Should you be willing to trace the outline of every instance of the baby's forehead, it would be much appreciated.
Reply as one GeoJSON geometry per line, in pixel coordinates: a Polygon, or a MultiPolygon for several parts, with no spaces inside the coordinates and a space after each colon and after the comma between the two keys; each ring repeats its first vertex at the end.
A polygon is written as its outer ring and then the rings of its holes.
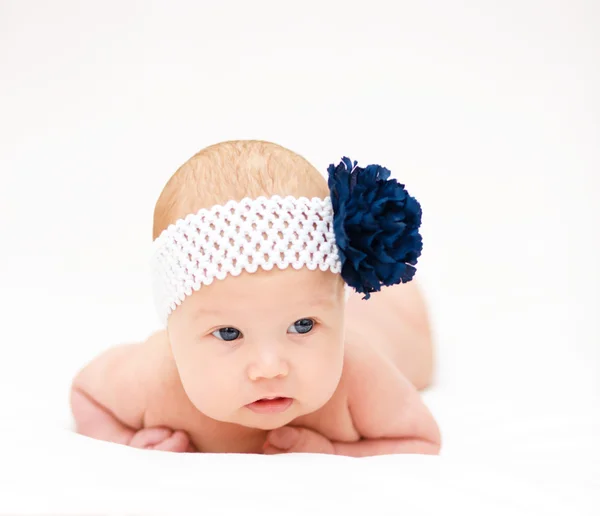
{"type": "Polygon", "coordinates": [[[238,276],[228,276],[222,280],[215,280],[211,285],[203,287],[193,295],[199,305],[205,305],[221,311],[236,311],[241,308],[250,310],[254,308],[271,307],[275,310],[295,307],[328,306],[332,307],[339,303],[340,299],[343,295],[343,287],[339,275],[327,271],[289,268],[288,269],[267,271],[262,270],[252,273],[243,272],[238,276]]]}

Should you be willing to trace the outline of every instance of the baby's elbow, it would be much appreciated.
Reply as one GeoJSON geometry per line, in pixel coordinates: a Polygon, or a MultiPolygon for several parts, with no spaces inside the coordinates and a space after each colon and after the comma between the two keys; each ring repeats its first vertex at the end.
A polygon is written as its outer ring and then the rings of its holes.
{"type": "Polygon", "coordinates": [[[440,454],[441,447],[440,443],[436,443],[428,441],[422,441],[422,443],[418,450],[417,454],[426,455],[431,455],[436,456],[440,454]]]}
{"type": "Polygon", "coordinates": [[[432,441],[428,441],[428,450],[429,450],[427,454],[434,455],[439,455],[441,451],[441,438],[432,441]]]}
{"type": "Polygon", "coordinates": [[[428,426],[426,439],[430,446],[431,452],[430,454],[435,455],[439,455],[441,450],[442,442],[441,432],[439,426],[432,415],[431,417],[428,426]]]}
{"type": "Polygon", "coordinates": [[[411,432],[413,436],[423,443],[427,454],[437,455],[441,452],[442,438],[440,428],[433,415],[424,403],[420,402],[420,408],[414,420],[414,425],[411,432]]]}

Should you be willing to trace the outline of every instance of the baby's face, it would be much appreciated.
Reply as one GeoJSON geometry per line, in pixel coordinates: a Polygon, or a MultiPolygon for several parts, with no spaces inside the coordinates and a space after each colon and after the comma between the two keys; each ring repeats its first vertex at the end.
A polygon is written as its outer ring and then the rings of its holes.
{"type": "Polygon", "coordinates": [[[192,402],[201,412],[214,419],[267,430],[285,425],[300,416],[318,410],[332,397],[341,377],[344,349],[344,294],[341,279],[329,271],[287,268],[281,271],[276,267],[270,271],[259,270],[252,274],[244,272],[239,276],[216,280],[185,299],[169,318],[168,329],[172,350],[184,389],[192,402]],[[264,398],[284,398],[268,402],[264,398]]]}

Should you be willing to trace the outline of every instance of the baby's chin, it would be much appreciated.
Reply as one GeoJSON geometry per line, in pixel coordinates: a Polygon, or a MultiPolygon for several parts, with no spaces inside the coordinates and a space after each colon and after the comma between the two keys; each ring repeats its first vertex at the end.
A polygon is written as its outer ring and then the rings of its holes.
{"type": "Polygon", "coordinates": [[[290,419],[274,421],[275,420],[267,421],[255,421],[251,422],[245,421],[240,421],[238,424],[247,428],[258,430],[268,431],[283,427],[289,424],[295,418],[290,418],[290,419]]]}
{"type": "Polygon", "coordinates": [[[277,414],[260,414],[252,413],[248,408],[243,408],[235,416],[235,423],[250,428],[267,431],[282,427],[287,425],[305,413],[297,407],[292,406],[292,407],[283,413],[277,414]]]}

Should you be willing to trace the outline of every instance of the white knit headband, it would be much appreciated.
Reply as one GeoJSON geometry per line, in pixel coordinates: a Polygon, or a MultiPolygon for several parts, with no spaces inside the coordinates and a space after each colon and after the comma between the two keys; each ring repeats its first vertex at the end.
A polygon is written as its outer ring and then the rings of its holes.
{"type": "Polygon", "coordinates": [[[323,198],[263,197],[233,201],[191,214],[169,226],[153,243],[152,268],[156,307],[163,323],[182,301],[193,292],[229,274],[236,276],[244,270],[254,272],[260,267],[268,271],[275,266],[328,270],[341,275],[346,285],[346,297],[350,287],[369,298],[371,293],[380,291],[382,287],[411,281],[416,271],[415,266],[422,250],[422,238],[419,231],[422,213],[420,205],[396,179],[390,177],[390,171],[379,165],[369,165],[363,169],[346,157],[337,165],[331,164],[328,169],[328,184],[330,196],[323,198]]]}
{"type": "Polygon", "coordinates": [[[333,212],[331,198],[301,198],[273,196],[253,199],[245,198],[238,202],[234,201],[204,209],[180,219],[163,231],[153,243],[152,252],[152,269],[156,307],[162,322],[166,324],[167,318],[185,298],[205,285],[210,285],[214,279],[223,279],[229,274],[237,277],[243,270],[253,273],[260,267],[265,270],[271,270],[275,265],[281,269],[289,267],[328,270],[335,273],[341,273],[341,263],[333,227],[333,212]]]}

